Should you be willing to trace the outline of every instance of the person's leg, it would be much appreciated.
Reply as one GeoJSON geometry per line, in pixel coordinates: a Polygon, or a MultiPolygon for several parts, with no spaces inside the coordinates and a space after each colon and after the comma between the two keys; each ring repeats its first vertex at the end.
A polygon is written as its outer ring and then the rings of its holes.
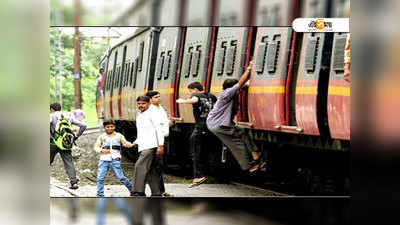
{"type": "Polygon", "coordinates": [[[163,159],[162,157],[154,156],[154,164],[155,168],[157,171],[159,175],[159,180],[161,194],[165,192],[165,187],[163,179],[163,159]]]}
{"type": "Polygon", "coordinates": [[[104,196],[104,185],[105,177],[107,173],[109,165],[109,162],[107,161],[99,160],[98,164],[97,179],[97,196],[104,196]]]}
{"type": "Polygon", "coordinates": [[[242,170],[248,170],[251,168],[249,156],[248,151],[240,136],[237,136],[238,134],[234,132],[234,128],[232,127],[216,127],[212,128],[208,129],[217,136],[230,150],[235,158],[238,162],[242,170]]]}
{"type": "Polygon", "coordinates": [[[97,198],[96,211],[96,219],[97,225],[104,225],[105,223],[105,207],[107,202],[107,198],[97,198]]]}
{"type": "Polygon", "coordinates": [[[77,183],[75,167],[73,161],[71,150],[66,150],[64,151],[59,151],[59,152],[64,163],[64,166],[67,174],[70,180],[71,185],[75,184],[77,183]]]}
{"type": "Polygon", "coordinates": [[[151,191],[151,196],[161,196],[160,185],[159,180],[159,176],[160,176],[157,170],[154,166],[155,165],[150,165],[149,171],[147,175],[146,180],[150,187],[151,191]]]}
{"type": "Polygon", "coordinates": [[[202,132],[199,128],[195,128],[190,138],[191,154],[193,165],[193,175],[194,179],[193,182],[197,182],[199,180],[204,177],[201,159],[200,156],[201,156],[202,146],[205,143],[201,143],[202,136],[201,132],[202,132]]]}
{"type": "Polygon", "coordinates": [[[129,221],[130,225],[133,221],[134,217],[132,210],[128,207],[124,198],[113,198],[115,204],[119,209],[126,217],[129,221]]]}
{"type": "Polygon", "coordinates": [[[237,133],[237,137],[238,135],[242,140],[245,145],[245,146],[248,151],[252,156],[253,160],[255,160],[259,159],[260,156],[261,158],[261,153],[258,148],[254,141],[253,141],[245,131],[243,128],[235,127],[235,131],[233,132],[237,133]]]}
{"type": "Polygon", "coordinates": [[[57,149],[58,149],[56,145],[55,144],[51,144],[50,142],[50,164],[51,166],[54,161],[55,157],[58,152],[57,149]]]}
{"type": "Polygon", "coordinates": [[[134,179],[133,190],[135,193],[139,193],[144,194],[145,192],[146,177],[150,169],[151,164],[153,159],[154,149],[150,149],[148,150],[144,150],[140,152],[139,157],[136,163],[135,164],[134,179]]]}
{"type": "Polygon", "coordinates": [[[111,163],[111,167],[113,171],[116,176],[120,181],[120,182],[124,184],[131,193],[132,191],[132,185],[130,181],[124,176],[121,166],[121,162],[118,158],[118,160],[114,159],[111,163]]]}

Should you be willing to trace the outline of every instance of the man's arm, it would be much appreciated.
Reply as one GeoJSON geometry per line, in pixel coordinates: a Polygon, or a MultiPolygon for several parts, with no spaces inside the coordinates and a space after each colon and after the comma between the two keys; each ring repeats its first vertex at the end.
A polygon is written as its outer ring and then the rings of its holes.
{"type": "Polygon", "coordinates": [[[120,133],[120,138],[121,144],[125,147],[129,148],[133,146],[133,144],[131,142],[127,141],[125,137],[121,134],[120,133]]]}
{"type": "Polygon", "coordinates": [[[199,100],[199,98],[195,96],[191,96],[193,97],[189,99],[182,99],[180,98],[175,101],[179,104],[194,104],[198,102],[199,100]]]}
{"type": "Polygon", "coordinates": [[[87,127],[85,123],[78,121],[74,119],[72,119],[71,122],[71,124],[77,125],[79,128],[79,130],[77,134],[76,135],[77,137],[81,136],[86,129],[86,127],[87,127]]]}
{"type": "Polygon", "coordinates": [[[252,60],[249,64],[249,65],[245,71],[240,78],[239,82],[238,83],[238,89],[241,89],[249,79],[250,78],[251,70],[254,64],[254,63],[252,60]]]}

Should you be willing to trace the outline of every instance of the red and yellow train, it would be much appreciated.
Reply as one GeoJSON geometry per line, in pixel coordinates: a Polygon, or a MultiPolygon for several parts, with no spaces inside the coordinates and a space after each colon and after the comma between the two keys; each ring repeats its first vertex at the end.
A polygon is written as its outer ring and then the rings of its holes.
{"type": "MultiPolygon", "coordinates": [[[[104,59],[107,63],[103,96],[98,94],[97,102],[98,116],[117,121],[117,128],[129,138],[135,138],[136,103],[135,98],[149,90],[158,90],[161,94],[162,104],[171,116],[180,119],[171,129],[169,159],[175,159],[179,164],[189,163],[188,135],[193,128],[194,122],[191,105],[177,105],[176,99],[189,97],[187,85],[195,80],[204,84],[206,90],[218,96],[222,89],[222,82],[227,78],[240,78],[250,60],[254,59],[255,63],[248,88],[240,94],[240,108],[236,118],[237,124],[243,127],[262,149],[265,154],[285,148],[295,152],[299,149],[307,149],[308,155],[318,152],[348,152],[350,147],[350,83],[344,79],[344,52],[348,33],[296,33],[289,27],[181,27],[147,28],[141,27],[133,34],[112,47],[104,59]]],[[[348,166],[345,159],[337,163],[333,163],[334,167],[341,169],[348,166]]],[[[217,149],[215,153],[218,157],[222,151],[217,149]]],[[[284,157],[293,159],[290,154],[284,157]]],[[[320,159],[312,157],[311,161],[320,159]]],[[[292,156],[298,158],[298,153],[292,156]]]]}

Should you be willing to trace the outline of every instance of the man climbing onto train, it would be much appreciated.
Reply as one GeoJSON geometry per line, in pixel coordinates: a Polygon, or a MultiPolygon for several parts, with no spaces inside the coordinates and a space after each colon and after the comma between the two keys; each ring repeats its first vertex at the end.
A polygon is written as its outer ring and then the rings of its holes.
{"type": "Polygon", "coordinates": [[[207,149],[209,149],[209,146],[207,147],[214,135],[207,129],[206,120],[208,115],[211,110],[217,99],[213,94],[204,92],[204,88],[200,82],[191,82],[187,87],[191,95],[190,99],[177,99],[177,104],[192,104],[193,109],[193,113],[195,120],[195,126],[190,138],[191,153],[193,165],[194,178],[189,188],[197,186],[205,182],[207,179],[205,175],[205,165],[208,161],[208,154],[207,149]]]}
{"type": "Polygon", "coordinates": [[[61,104],[57,103],[50,104],[50,166],[54,160],[57,153],[59,153],[63,161],[65,169],[70,181],[70,189],[78,189],[78,180],[76,177],[76,173],[71,152],[72,147],[74,142],[81,136],[86,128],[85,124],[73,118],[67,118],[61,111],[61,104]],[[74,135],[71,124],[75,125],[79,127],[79,131],[74,135]]]}
{"type": "MultiPolygon", "coordinates": [[[[159,124],[162,129],[164,137],[164,152],[168,151],[167,145],[168,147],[169,126],[173,125],[173,121],[169,120],[167,113],[161,104],[161,97],[159,92],[157,91],[150,91],[146,93],[146,96],[150,98],[150,102],[151,104],[149,108],[149,110],[153,111],[155,115],[154,118],[155,122],[159,124]]],[[[155,156],[154,161],[155,165],[154,165],[157,170],[158,170],[160,177],[159,175],[160,190],[162,194],[163,197],[169,197],[173,196],[169,193],[165,192],[165,187],[163,178],[164,158],[162,157],[155,156]]]]}
{"type": "Polygon", "coordinates": [[[207,120],[207,128],[213,133],[228,147],[239,164],[242,170],[252,173],[266,166],[266,162],[264,162],[262,155],[255,144],[244,131],[243,129],[236,127],[233,120],[238,110],[238,98],[241,88],[243,88],[250,77],[250,73],[254,63],[252,60],[249,65],[238,81],[237,79],[226,79],[223,83],[223,89],[214,107],[208,115],[207,120]],[[253,160],[250,160],[250,154],[251,156],[253,160]]]}
{"type": "Polygon", "coordinates": [[[136,118],[137,136],[136,140],[134,141],[134,145],[138,145],[139,157],[135,164],[134,176],[133,193],[134,196],[145,196],[145,185],[147,182],[150,186],[152,196],[161,196],[159,180],[159,172],[155,167],[153,161],[155,155],[161,158],[164,153],[164,134],[162,128],[158,122],[154,119],[156,114],[151,110],[149,110],[150,104],[150,98],[146,96],[139,96],[136,100],[139,111],[136,118]]]}

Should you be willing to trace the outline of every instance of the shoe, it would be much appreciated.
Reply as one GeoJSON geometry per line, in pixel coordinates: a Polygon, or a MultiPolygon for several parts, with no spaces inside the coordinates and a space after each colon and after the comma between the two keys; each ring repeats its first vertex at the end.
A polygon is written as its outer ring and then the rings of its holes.
{"type": "Polygon", "coordinates": [[[68,188],[73,189],[78,189],[79,187],[77,184],[77,183],[73,184],[70,184],[72,185],[68,188]]]}
{"type": "Polygon", "coordinates": [[[98,195],[98,194],[95,196],[103,198],[105,196],[103,195],[98,195]]]}
{"type": "Polygon", "coordinates": [[[160,195],[163,197],[173,197],[173,195],[169,193],[165,192],[160,195]]]}
{"type": "Polygon", "coordinates": [[[199,184],[203,184],[207,179],[208,178],[204,177],[203,178],[196,182],[194,182],[191,184],[190,184],[188,188],[192,188],[201,185],[199,184]]]}

